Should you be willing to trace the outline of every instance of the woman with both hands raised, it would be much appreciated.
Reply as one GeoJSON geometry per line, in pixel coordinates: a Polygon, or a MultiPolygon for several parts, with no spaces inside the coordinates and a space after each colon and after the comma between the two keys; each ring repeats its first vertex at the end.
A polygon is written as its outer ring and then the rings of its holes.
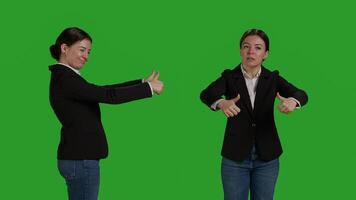
{"type": "Polygon", "coordinates": [[[220,77],[203,90],[200,97],[203,102],[214,111],[221,110],[227,118],[227,122],[222,150],[221,173],[225,200],[247,200],[249,195],[251,200],[272,200],[279,171],[279,157],[282,153],[282,148],[278,135],[274,119],[274,102],[277,97],[280,101],[278,108],[280,112],[287,114],[306,104],[308,99],[307,94],[290,83],[280,75],[278,71],[270,71],[261,64],[269,56],[269,39],[264,31],[257,29],[250,29],[243,34],[240,40],[240,48],[241,64],[232,70],[228,69],[223,72],[220,77]]]}

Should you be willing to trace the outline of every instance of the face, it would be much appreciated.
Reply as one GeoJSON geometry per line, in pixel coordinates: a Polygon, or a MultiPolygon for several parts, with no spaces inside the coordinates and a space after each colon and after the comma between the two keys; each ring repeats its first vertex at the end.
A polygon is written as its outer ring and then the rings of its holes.
{"type": "Polygon", "coordinates": [[[264,42],[259,36],[255,35],[250,35],[252,36],[247,36],[244,40],[241,45],[240,51],[240,55],[242,60],[243,67],[244,66],[248,68],[260,67],[262,63],[263,59],[267,58],[268,56],[268,51],[266,51],[266,47],[264,42]]]}
{"type": "Polygon", "coordinates": [[[79,41],[70,46],[63,44],[61,46],[61,51],[62,51],[61,55],[60,62],[68,65],[76,69],[81,69],[88,59],[91,49],[91,44],[90,40],[86,39],[79,41]]]}

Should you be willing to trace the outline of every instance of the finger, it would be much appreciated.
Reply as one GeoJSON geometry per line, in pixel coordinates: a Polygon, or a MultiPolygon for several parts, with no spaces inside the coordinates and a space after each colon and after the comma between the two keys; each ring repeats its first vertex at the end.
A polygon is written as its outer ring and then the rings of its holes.
{"type": "Polygon", "coordinates": [[[233,117],[234,116],[233,113],[228,110],[224,111],[227,116],[229,117],[233,117]]]}
{"type": "Polygon", "coordinates": [[[288,108],[282,104],[279,106],[279,110],[284,113],[288,111],[288,108]]]}
{"type": "Polygon", "coordinates": [[[229,117],[229,114],[225,111],[223,111],[224,115],[227,117],[229,117]]]}
{"type": "Polygon", "coordinates": [[[154,75],[155,75],[155,71],[153,69],[151,73],[148,78],[149,79],[151,79],[149,80],[153,79],[154,75]]]}
{"type": "Polygon", "coordinates": [[[281,104],[279,105],[278,106],[278,110],[281,112],[283,112],[283,109],[281,104]]]}
{"type": "Polygon", "coordinates": [[[281,110],[282,113],[288,114],[289,112],[288,108],[283,107],[281,110]]]}
{"type": "Polygon", "coordinates": [[[232,101],[235,103],[239,101],[240,97],[239,93],[234,99],[233,97],[232,101]]]}
{"type": "Polygon", "coordinates": [[[153,80],[154,75],[154,71],[152,70],[151,74],[144,79],[144,82],[151,81],[153,80]]]}
{"type": "Polygon", "coordinates": [[[293,110],[292,107],[293,107],[291,103],[287,101],[286,101],[284,102],[283,103],[284,108],[285,107],[288,112],[292,111],[293,110]]]}
{"type": "Polygon", "coordinates": [[[160,75],[159,71],[158,70],[154,77],[154,80],[158,80],[158,79],[160,75]]]}
{"type": "Polygon", "coordinates": [[[284,106],[282,102],[281,104],[278,105],[280,106],[278,106],[280,110],[283,110],[284,108],[284,106]]]}
{"type": "Polygon", "coordinates": [[[162,91],[160,88],[156,88],[155,93],[158,95],[160,95],[162,91]]]}
{"type": "Polygon", "coordinates": [[[160,92],[160,94],[163,89],[163,85],[159,83],[157,83],[157,85],[156,90],[160,92]]]}
{"type": "Polygon", "coordinates": [[[234,104],[234,108],[238,111],[236,112],[241,112],[241,109],[235,105],[234,104]]]}
{"type": "Polygon", "coordinates": [[[224,111],[226,110],[220,110],[224,113],[225,117],[229,117],[229,115],[224,111]]]}
{"type": "Polygon", "coordinates": [[[291,110],[294,110],[297,104],[294,100],[290,99],[289,98],[286,102],[286,106],[291,110]]]}
{"type": "Polygon", "coordinates": [[[235,105],[230,108],[233,109],[236,113],[237,111],[237,115],[240,111],[240,108],[235,105]]]}
{"type": "Polygon", "coordinates": [[[233,115],[237,115],[239,113],[232,107],[230,107],[229,110],[233,115]]]}
{"type": "Polygon", "coordinates": [[[284,97],[283,97],[278,93],[280,92],[277,92],[277,98],[282,101],[284,101],[288,99],[284,97]]]}
{"type": "Polygon", "coordinates": [[[287,108],[286,109],[288,113],[293,111],[294,110],[293,106],[289,105],[285,107],[287,108]]]}
{"type": "Polygon", "coordinates": [[[231,113],[230,116],[230,117],[234,117],[236,115],[232,112],[229,113],[231,113]]]}

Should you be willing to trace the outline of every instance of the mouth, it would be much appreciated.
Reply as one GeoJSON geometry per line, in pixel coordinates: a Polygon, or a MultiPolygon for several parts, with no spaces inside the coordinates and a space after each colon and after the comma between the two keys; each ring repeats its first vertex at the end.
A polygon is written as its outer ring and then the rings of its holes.
{"type": "Polygon", "coordinates": [[[254,61],[256,59],[252,57],[247,57],[247,61],[254,61]]]}

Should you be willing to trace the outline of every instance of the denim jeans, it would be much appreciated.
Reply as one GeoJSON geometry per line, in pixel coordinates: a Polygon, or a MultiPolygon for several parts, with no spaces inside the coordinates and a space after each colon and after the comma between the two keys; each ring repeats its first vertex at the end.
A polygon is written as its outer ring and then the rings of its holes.
{"type": "Polygon", "coordinates": [[[253,149],[253,152],[248,159],[244,160],[240,162],[233,161],[226,158],[222,158],[222,165],[221,170],[222,180],[224,192],[224,200],[248,200],[248,196],[250,191],[250,200],[272,200],[273,198],[275,185],[277,180],[279,169],[279,160],[277,159],[270,161],[266,162],[258,159],[257,155],[255,154],[253,149]]]}
{"type": "Polygon", "coordinates": [[[68,200],[97,200],[98,196],[99,189],[100,175],[99,160],[58,160],[58,168],[60,173],[66,182],[68,194],[68,200]]]}

